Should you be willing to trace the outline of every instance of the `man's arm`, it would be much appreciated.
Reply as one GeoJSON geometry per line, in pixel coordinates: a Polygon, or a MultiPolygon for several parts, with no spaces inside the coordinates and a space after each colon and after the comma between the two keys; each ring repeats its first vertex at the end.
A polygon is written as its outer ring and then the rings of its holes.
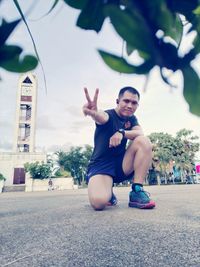
{"type": "Polygon", "coordinates": [[[95,114],[90,115],[95,122],[100,125],[104,124],[108,121],[109,117],[109,116],[106,112],[101,110],[98,110],[93,113],[95,114]]]}
{"type": "Polygon", "coordinates": [[[131,130],[125,130],[125,134],[124,137],[128,139],[132,140],[136,138],[138,136],[144,135],[143,131],[141,127],[142,126],[136,125],[138,126],[134,126],[131,130]]]}
{"type": "Polygon", "coordinates": [[[141,126],[135,126],[130,130],[126,130],[124,131],[124,135],[118,131],[112,136],[111,137],[109,143],[109,147],[116,147],[121,144],[122,139],[125,138],[132,140],[134,140],[137,136],[141,136],[144,135],[142,130],[141,126]]]}

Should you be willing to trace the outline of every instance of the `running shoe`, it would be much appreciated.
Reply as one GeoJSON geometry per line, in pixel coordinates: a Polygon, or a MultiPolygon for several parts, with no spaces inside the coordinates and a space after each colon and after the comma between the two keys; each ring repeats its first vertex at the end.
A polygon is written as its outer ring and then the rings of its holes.
{"type": "Polygon", "coordinates": [[[150,194],[148,192],[144,191],[142,187],[141,187],[140,191],[135,192],[135,191],[132,190],[129,194],[129,207],[133,207],[143,209],[151,209],[155,207],[156,206],[154,201],[150,199],[150,194]]]}
{"type": "Polygon", "coordinates": [[[118,202],[116,197],[114,193],[112,193],[112,196],[110,200],[108,201],[107,206],[113,206],[117,205],[117,201],[118,202]]]}

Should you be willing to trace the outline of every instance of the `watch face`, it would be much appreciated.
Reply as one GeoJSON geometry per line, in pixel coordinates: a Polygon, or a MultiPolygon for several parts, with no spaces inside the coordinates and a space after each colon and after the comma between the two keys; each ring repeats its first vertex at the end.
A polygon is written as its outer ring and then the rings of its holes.
{"type": "Polygon", "coordinates": [[[21,95],[26,96],[31,96],[32,95],[31,88],[26,86],[22,86],[21,91],[21,95]]]}

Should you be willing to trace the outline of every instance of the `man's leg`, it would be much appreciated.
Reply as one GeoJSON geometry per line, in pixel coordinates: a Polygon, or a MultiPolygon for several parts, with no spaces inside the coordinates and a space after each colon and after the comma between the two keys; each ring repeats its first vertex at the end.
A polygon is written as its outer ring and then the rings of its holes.
{"type": "Polygon", "coordinates": [[[105,175],[99,175],[92,176],[89,181],[88,188],[88,194],[90,203],[92,207],[96,210],[103,210],[111,198],[112,194],[112,192],[113,180],[111,176],[105,175]]]}
{"type": "Polygon", "coordinates": [[[143,184],[144,180],[146,176],[152,161],[152,146],[150,141],[147,137],[143,136],[138,136],[128,147],[123,160],[123,167],[124,173],[128,175],[130,173],[134,170],[134,183],[138,183],[143,184]]]}
{"type": "Polygon", "coordinates": [[[132,190],[130,193],[129,207],[146,208],[151,208],[155,207],[155,202],[151,200],[150,199],[148,194],[143,189],[143,183],[148,171],[152,161],[152,146],[150,141],[147,137],[143,136],[139,136],[130,144],[125,154],[123,161],[123,167],[124,173],[128,175],[130,173],[134,170],[134,178],[132,186],[132,190]]]}

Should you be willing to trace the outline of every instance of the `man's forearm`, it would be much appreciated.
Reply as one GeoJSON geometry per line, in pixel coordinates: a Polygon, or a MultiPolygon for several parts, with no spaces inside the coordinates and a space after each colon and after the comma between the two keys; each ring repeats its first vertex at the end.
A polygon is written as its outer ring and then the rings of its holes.
{"type": "Polygon", "coordinates": [[[98,124],[104,124],[108,121],[109,117],[107,113],[105,111],[99,110],[97,112],[96,110],[92,116],[91,114],[92,119],[98,124]]]}
{"type": "Polygon", "coordinates": [[[125,130],[125,138],[132,140],[139,136],[140,136],[144,135],[143,131],[140,129],[135,129],[133,130],[125,130]]]}

